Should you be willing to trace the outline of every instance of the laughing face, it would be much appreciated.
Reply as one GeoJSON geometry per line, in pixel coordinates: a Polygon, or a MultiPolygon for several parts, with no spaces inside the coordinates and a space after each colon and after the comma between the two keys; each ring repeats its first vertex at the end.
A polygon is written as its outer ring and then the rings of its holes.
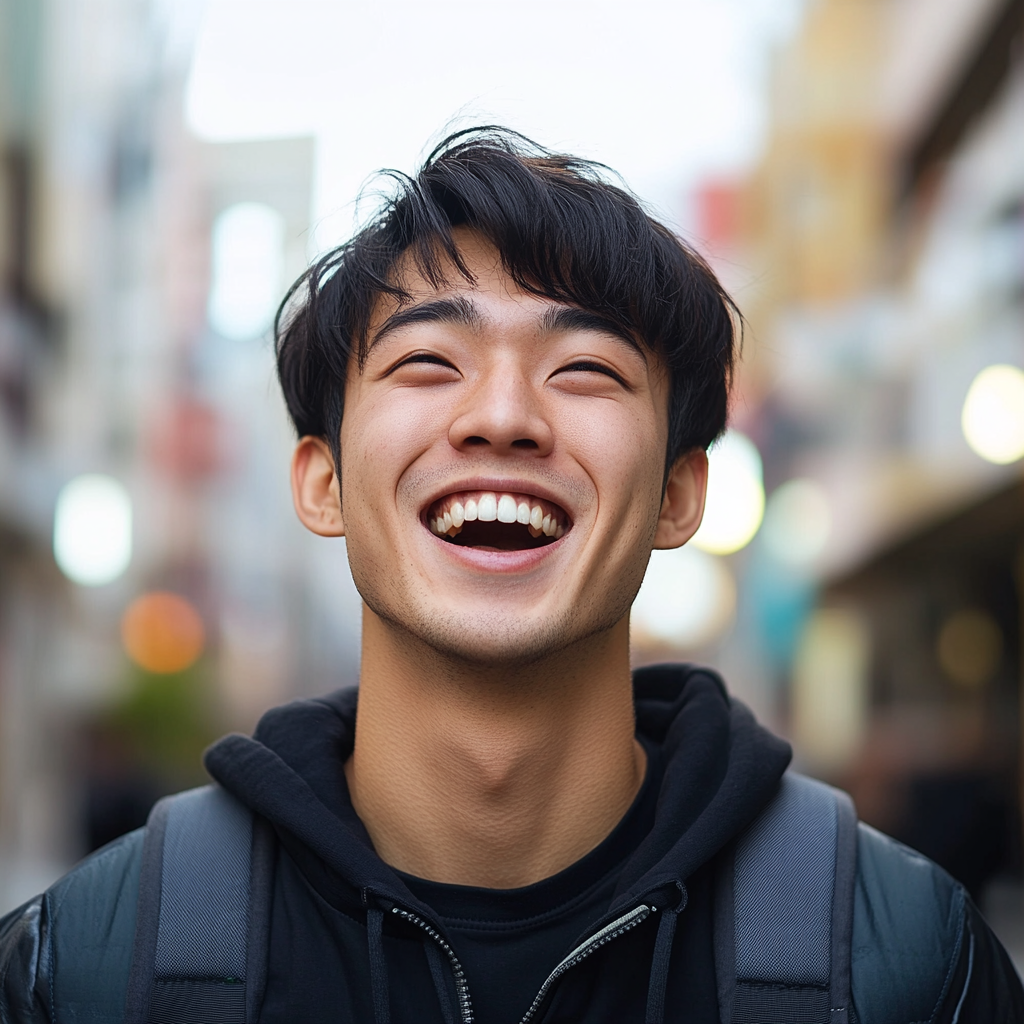
{"type": "Polygon", "coordinates": [[[297,509],[304,522],[318,533],[345,535],[354,580],[370,611],[382,624],[451,657],[482,663],[531,661],[623,623],[643,576],[652,547],[683,543],[699,524],[707,466],[702,451],[678,461],[663,496],[669,381],[659,361],[595,315],[521,291],[505,274],[492,247],[464,228],[455,238],[476,281],[467,283],[453,268],[448,285],[438,292],[408,266],[401,282],[412,296],[410,304],[381,303],[370,326],[368,356],[361,372],[353,359],[347,383],[341,437],[340,506],[326,445],[311,438],[300,443],[293,470],[297,509]]]}

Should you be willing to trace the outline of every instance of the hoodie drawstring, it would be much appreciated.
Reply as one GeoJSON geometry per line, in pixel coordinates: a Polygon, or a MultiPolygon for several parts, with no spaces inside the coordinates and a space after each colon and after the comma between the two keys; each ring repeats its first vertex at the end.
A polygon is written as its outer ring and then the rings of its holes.
{"type": "Polygon", "coordinates": [[[367,910],[367,926],[371,989],[373,1000],[375,1024],[390,1024],[390,1008],[388,974],[383,944],[383,925],[384,911],[378,908],[372,907],[367,910]]]}
{"type": "Polygon", "coordinates": [[[659,924],[652,959],[645,1018],[645,1024],[663,1024],[664,1018],[666,993],[673,945],[679,913],[685,908],[687,901],[686,887],[677,882],[677,886],[680,892],[680,898],[675,908],[664,908],[659,924]]]}
{"type": "MultiPolygon", "coordinates": [[[[416,915],[386,903],[392,913],[420,927],[424,931],[423,946],[445,1024],[459,1024],[459,1017],[453,1004],[447,981],[447,971],[441,948],[448,954],[456,980],[456,986],[465,989],[464,974],[453,952],[436,931],[416,915]]],[[[391,1015],[388,972],[383,942],[383,923],[386,911],[372,904],[373,895],[366,889],[363,900],[369,904],[367,911],[367,938],[375,1024],[391,1024],[391,1015]]],[[[468,992],[463,991],[465,1005],[460,1017],[465,1024],[472,1024],[472,1012],[468,999],[468,992]]]]}
{"type": "Polygon", "coordinates": [[[652,961],[645,1018],[645,1024],[663,1024],[666,991],[672,947],[678,915],[676,911],[667,909],[662,912],[658,929],[652,961]]]}
{"type": "Polygon", "coordinates": [[[445,1024],[456,1024],[456,1017],[446,979],[446,966],[442,958],[441,952],[433,941],[424,940],[424,946],[430,970],[444,1018],[445,1024]]]}

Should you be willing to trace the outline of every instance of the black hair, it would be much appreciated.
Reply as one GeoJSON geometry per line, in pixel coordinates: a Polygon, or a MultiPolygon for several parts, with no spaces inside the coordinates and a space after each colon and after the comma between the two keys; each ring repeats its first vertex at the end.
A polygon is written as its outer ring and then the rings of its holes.
{"type": "Polygon", "coordinates": [[[651,216],[625,188],[611,182],[606,166],[547,150],[509,129],[488,126],[455,132],[437,146],[414,176],[386,170],[395,187],[374,217],[353,238],[320,258],[292,285],[278,311],[274,326],[278,375],[297,433],[325,438],[338,464],[346,375],[353,355],[361,369],[366,357],[368,324],[381,297],[411,301],[395,275],[400,258],[411,257],[423,278],[441,289],[453,267],[469,281],[474,280],[451,236],[454,227],[469,226],[494,246],[506,273],[526,291],[599,314],[663,361],[671,377],[666,472],[678,456],[697,447],[706,448],[724,431],[740,319],[737,308],[702,257],[651,216]]]}

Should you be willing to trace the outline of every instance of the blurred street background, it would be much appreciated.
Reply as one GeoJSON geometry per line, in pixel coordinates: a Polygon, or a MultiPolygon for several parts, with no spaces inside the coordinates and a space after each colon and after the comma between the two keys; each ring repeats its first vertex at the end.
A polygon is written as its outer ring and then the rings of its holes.
{"type": "Polygon", "coordinates": [[[746,315],[744,354],[728,434],[714,449],[706,525],[684,550],[655,553],[632,616],[636,663],[673,659],[710,663],[767,724],[793,740],[800,769],[850,789],[862,818],[930,855],[968,886],[1017,960],[1024,965],[1024,761],[1024,0],[522,0],[515,4],[396,0],[0,0],[0,914],[33,895],[89,851],[141,823],[157,796],[203,781],[201,750],[225,730],[249,730],[267,706],[358,682],[359,605],[342,543],[306,535],[292,513],[287,480],[292,437],[274,379],[269,324],[284,290],[315,255],[344,240],[373,209],[382,166],[410,170],[451,128],[504,123],[547,145],[603,161],[710,260],[746,315]]]}

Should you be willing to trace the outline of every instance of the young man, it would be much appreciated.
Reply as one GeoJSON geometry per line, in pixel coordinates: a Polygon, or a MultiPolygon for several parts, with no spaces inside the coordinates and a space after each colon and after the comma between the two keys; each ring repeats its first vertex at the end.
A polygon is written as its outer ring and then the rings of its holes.
{"type": "Polygon", "coordinates": [[[852,821],[841,796],[786,774],[790,748],[760,728],[711,671],[673,665],[629,674],[629,611],[653,549],[684,545],[702,519],[709,445],[724,428],[735,341],[735,310],[706,265],[591,163],[543,152],[509,133],[486,129],[450,137],[355,239],[320,261],[289,293],[277,331],[280,379],[300,438],[291,470],[296,510],[305,526],[324,537],[345,537],[353,576],[364,600],[361,688],[268,712],[252,739],[230,735],[206,754],[218,810],[185,828],[173,808],[100,853],[0,925],[0,1017],[3,1021],[242,1020],[266,1022],[658,1022],[1024,1021],[1024,998],[1009,960],[959,886],[926,860],[852,821]],[[249,823],[236,847],[212,838],[226,819],[249,823]]]}

